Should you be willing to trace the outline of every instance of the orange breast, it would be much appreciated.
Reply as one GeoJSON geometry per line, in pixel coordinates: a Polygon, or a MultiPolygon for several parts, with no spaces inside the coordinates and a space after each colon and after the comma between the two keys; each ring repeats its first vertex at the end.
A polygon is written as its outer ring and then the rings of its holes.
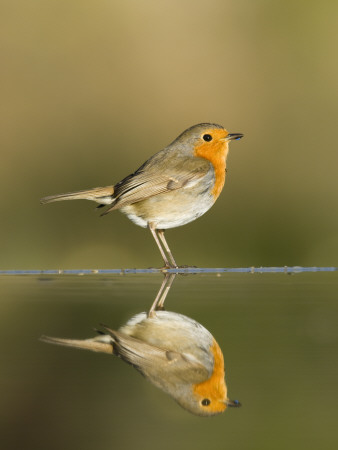
{"type": "MultiPolygon", "coordinates": [[[[196,156],[201,157],[210,161],[213,166],[215,173],[215,183],[212,192],[213,197],[216,200],[220,194],[223,188],[225,182],[226,166],[226,159],[228,151],[228,142],[222,140],[218,140],[216,136],[213,141],[209,142],[204,142],[196,146],[194,152],[196,156]]],[[[218,130],[222,133],[222,138],[225,130],[218,130]]],[[[215,131],[212,133],[215,134],[215,131]]]]}
{"type": "Polygon", "coordinates": [[[215,340],[214,340],[212,345],[210,349],[213,355],[214,359],[214,368],[211,377],[207,380],[194,386],[193,391],[197,395],[202,399],[206,398],[207,399],[211,400],[209,410],[215,412],[221,412],[226,409],[227,391],[224,376],[225,376],[224,369],[224,360],[222,352],[219,346],[215,340]]]}

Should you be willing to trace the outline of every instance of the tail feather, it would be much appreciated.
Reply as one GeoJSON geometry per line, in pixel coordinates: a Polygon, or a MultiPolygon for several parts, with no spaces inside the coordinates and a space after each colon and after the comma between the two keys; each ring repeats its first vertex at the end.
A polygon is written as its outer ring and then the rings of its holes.
{"type": "Polygon", "coordinates": [[[106,187],[99,187],[85,190],[54,195],[45,197],[40,200],[41,204],[52,203],[50,202],[69,200],[76,200],[80,199],[91,200],[96,202],[100,204],[107,205],[113,203],[114,199],[112,198],[114,191],[114,186],[108,186],[106,187]]]}
{"type": "Polygon", "coordinates": [[[47,336],[44,335],[40,337],[41,341],[48,343],[64,346],[87,350],[109,354],[113,354],[113,342],[111,336],[105,335],[99,336],[95,338],[81,340],[71,339],[66,339],[47,336]]]}

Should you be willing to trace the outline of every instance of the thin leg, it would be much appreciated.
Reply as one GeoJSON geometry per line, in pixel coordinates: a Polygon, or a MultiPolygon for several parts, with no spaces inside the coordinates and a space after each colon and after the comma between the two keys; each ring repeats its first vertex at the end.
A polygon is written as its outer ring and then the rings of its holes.
{"type": "Polygon", "coordinates": [[[163,309],[164,302],[167,296],[173,282],[176,276],[176,274],[168,273],[166,273],[164,277],[163,281],[154,301],[148,313],[148,317],[155,317],[156,315],[156,310],[161,309],[163,309]]]}
{"type": "Polygon", "coordinates": [[[169,258],[173,267],[176,268],[178,267],[172,254],[165,238],[164,234],[164,230],[157,230],[158,235],[163,244],[169,258]]]}
{"type": "Polygon", "coordinates": [[[175,273],[171,273],[169,274],[165,274],[168,275],[168,280],[163,293],[161,297],[158,301],[156,309],[159,310],[163,310],[164,308],[164,303],[167,296],[175,278],[178,275],[175,273]]]}
{"type": "Polygon", "coordinates": [[[166,267],[171,267],[171,266],[165,253],[162,247],[159,239],[156,232],[157,231],[153,225],[151,224],[149,224],[149,228],[152,234],[159,249],[163,259],[166,267]]]}

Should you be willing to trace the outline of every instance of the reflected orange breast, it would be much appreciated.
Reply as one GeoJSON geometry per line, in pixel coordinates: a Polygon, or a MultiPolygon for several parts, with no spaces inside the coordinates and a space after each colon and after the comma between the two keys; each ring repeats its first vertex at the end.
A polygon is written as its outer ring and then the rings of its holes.
{"type": "Polygon", "coordinates": [[[226,408],[227,390],[224,377],[225,376],[224,369],[224,360],[222,352],[219,346],[215,340],[214,340],[210,350],[212,352],[214,359],[214,365],[213,372],[210,378],[205,381],[194,386],[193,391],[201,399],[205,398],[211,400],[209,410],[216,413],[224,411],[226,408]]]}

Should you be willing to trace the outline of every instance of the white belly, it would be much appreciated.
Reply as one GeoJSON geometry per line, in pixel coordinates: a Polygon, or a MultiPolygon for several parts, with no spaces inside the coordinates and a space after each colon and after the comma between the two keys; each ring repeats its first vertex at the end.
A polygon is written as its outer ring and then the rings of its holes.
{"type": "Polygon", "coordinates": [[[123,207],[121,211],[127,215],[127,217],[137,225],[145,228],[150,223],[154,224],[157,229],[168,229],[184,225],[196,219],[209,210],[215,201],[211,193],[196,193],[196,189],[190,190],[187,189],[169,192],[155,196],[134,204],[123,207]]]}
{"type": "Polygon", "coordinates": [[[143,217],[137,213],[132,211],[134,209],[130,205],[122,210],[133,223],[142,227],[146,228],[149,223],[155,223],[157,229],[166,229],[178,227],[186,224],[196,219],[201,216],[211,208],[213,202],[205,202],[203,205],[199,204],[194,207],[190,207],[189,210],[185,209],[182,211],[172,212],[172,207],[170,210],[170,214],[163,212],[162,214],[158,214],[154,217],[149,217],[147,221],[144,217],[143,217]]]}

